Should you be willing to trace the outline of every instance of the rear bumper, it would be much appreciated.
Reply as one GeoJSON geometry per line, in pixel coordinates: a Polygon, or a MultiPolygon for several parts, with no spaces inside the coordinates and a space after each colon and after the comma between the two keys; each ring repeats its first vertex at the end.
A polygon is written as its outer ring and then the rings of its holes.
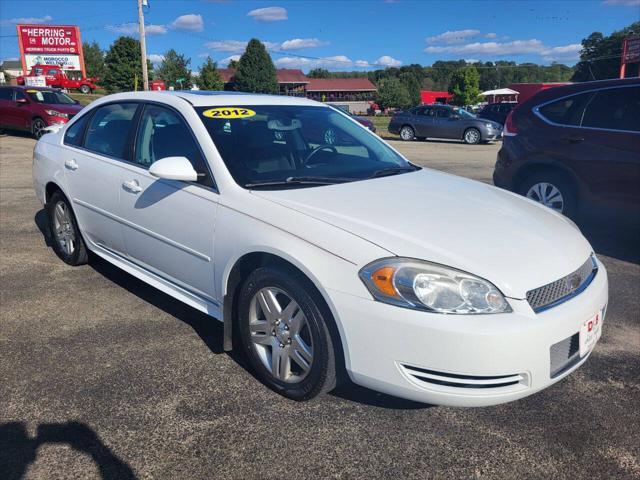
{"type": "Polygon", "coordinates": [[[509,300],[514,312],[508,314],[471,316],[441,315],[405,309],[334,291],[330,293],[340,317],[347,370],[354,383],[396,396],[421,402],[455,406],[487,406],[515,400],[542,390],[563,378],[584,363],[589,356],[567,358],[565,368],[558,371],[558,346],[569,345],[580,329],[581,325],[608,303],[608,286],[606,270],[599,262],[599,271],[590,286],[579,295],[547,311],[535,314],[525,300],[509,300]]]}

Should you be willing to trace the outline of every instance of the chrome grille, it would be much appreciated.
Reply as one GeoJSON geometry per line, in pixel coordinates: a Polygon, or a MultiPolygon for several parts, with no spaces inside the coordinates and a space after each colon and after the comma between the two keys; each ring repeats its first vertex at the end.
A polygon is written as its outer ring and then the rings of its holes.
{"type": "Polygon", "coordinates": [[[590,256],[584,264],[576,271],[558,280],[543,286],[527,292],[526,297],[528,302],[534,311],[537,312],[550,308],[566,300],[579,293],[590,284],[597,271],[597,265],[593,256],[590,256]]]}

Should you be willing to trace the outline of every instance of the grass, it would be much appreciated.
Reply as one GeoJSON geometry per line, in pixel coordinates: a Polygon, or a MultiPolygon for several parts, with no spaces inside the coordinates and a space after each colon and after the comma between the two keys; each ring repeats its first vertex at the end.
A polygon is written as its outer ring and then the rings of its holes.
{"type": "Polygon", "coordinates": [[[76,100],[80,102],[81,105],[85,106],[89,104],[93,101],[105,95],[100,93],[94,94],[84,94],[76,92],[69,92],[69,96],[76,100]]]}

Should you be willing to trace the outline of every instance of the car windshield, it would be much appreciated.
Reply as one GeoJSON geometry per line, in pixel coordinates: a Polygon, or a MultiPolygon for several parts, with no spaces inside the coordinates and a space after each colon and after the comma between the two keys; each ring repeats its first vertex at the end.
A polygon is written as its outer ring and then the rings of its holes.
{"type": "Polygon", "coordinates": [[[64,93],[60,92],[43,90],[27,90],[27,93],[31,99],[35,102],[39,103],[52,104],[75,104],[75,100],[70,97],[64,93]]]}
{"type": "Polygon", "coordinates": [[[473,114],[462,108],[454,108],[453,110],[455,114],[459,114],[461,118],[478,118],[473,114]]]}
{"type": "Polygon", "coordinates": [[[417,169],[378,138],[342,113],[331,108],[318,106],[261,106],[196,107],[196,109],[235,181],[244,188],[288,188],[340,183],[409,172],[417,169]]]}

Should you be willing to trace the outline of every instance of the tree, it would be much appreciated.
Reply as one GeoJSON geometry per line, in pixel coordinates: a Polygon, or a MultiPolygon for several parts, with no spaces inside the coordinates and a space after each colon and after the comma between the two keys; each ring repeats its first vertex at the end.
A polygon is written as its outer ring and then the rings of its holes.
{"type": "Polygon", "coordinates": [[[471,65],[454,72],[452,76],[448,91],[454,96],[452,104],[463,106],[478,103],[480,93],[479,84],[479,74],[477,69],[471,65]]]}
{"type": "Polygon", "coordinates": [[[199,69],[199,77],[198,84],[199,88],[206,90],[224,90],[224,84],[217,70],[217,64],[208,56],[205,62],[199,69]]]}
{"type": "Polygon", "coordinates": [[[256,93],[278,93],[278,86],[275,67],[264,45],[258,39],[251,39],[248,44],[244,53],[239,60],[239,64],[234,76],[236,90],[240,91],[256,93]]]}
{"type": "Polygon", "coordinates": [[[83,43],[83,53],[86,72],[88,77],[97,77],[102,81],[106,72],[105,67],[105,60],[104,53],[101,49],[96,41],[93,41],[90,45],[87,41],[83,43]]]}
{"type": "Polygon", "coordinates": [[[233,69],[237,69],[239,64],[238,60],[233,59],[231,60],[230,60],[228,64],[228,68],[233,69]]]}
{"type": "MultiPolygon", "coordinates": [[[[137,78],[139,88],[142,83],[142,70],[140,44],[138,40],[129,37],[121,36],[111,46],[105,57],[105,66],[106,70],[103,83],[109,93],[134,90],[136,78],[137,78]]],[[[148,61],[148,72],[152,72],[151,62],[148,61]]]]}
{"type": "Polygon", "coordinates": [[[182,89],[188,89],[192,86],[191,77],[191,72],[189,67],[191,60],[183,55],[176,52],[175,49],[171,49],[165,53],[162,61],[156,72],[156,76],[164,81],[167,86],[173,85],[172,86],[182,89]],[[179,83],[178,79],[185,79],[179,83]]]}
{"type": "Polygon", "coordinates": [[[310,70],[308,74],[306,75],[310,78],[321,78],[319,79],[327,78],[331,78],[332,72],[326,69],[322,68],[315,68],[311,70],[310,70]]]}
{"type": "Polygon", "coordinates": [[[622,53],[622,45],[624,38],[640,35],[640,22],[635,22],[620,31],[615,31],[609,36],[605,36],[599,32],[594,32],[581,41],[582,49],[580,55],[580,61],[576,66],[576,70],[571,81],[584,81],[616,78],[619,76],[620,62],[620,57],[622,53]]]}
{"type": "Polygon", "coordinates": [[[415,74],[410,72],[401,73],[399,78],[401,83],[406,89],[409,95],[410,101],[411,106],[419,105],[421,102],[421,92],[420,81],[417,79],[415,74]]]}
{"type": "Polygon", "coordinates": [[[383,78],[379,83],[377,92],[376,101],[382,109],[391,108],[406,108],[411,105],[411,101],[409,93],[404,85],[395,77],[383,78]]]}

